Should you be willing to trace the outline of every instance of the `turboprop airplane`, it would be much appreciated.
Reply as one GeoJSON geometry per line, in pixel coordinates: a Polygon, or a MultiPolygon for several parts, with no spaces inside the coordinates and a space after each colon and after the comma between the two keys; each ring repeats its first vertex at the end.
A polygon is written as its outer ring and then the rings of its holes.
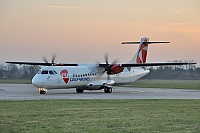
{"type": "Polygon", "coordinates": [[[119,85],[126,84],[133,82],[151,72],[144,67],[150,66],[183,65],[196,64],[195,62],[185,63],[175,63],[171,62],[161,63],[146,63],[148,48],[149,44],[158,43],[170,43],[168,42],[150,42],[148,38],[144,37],[146,38],[142,38],[140,42],[124,42],[121,44],[139,44],[139,48],[131,60],[127,63],[116,63],[116,60],[112,63],[108,63],[108,55],[105,56],[105,63],[87,64],[58,64],[54,62],[55,56],[52,57],[52,62],[50,63],[44,58],[44,63],[32,62],[7,62],[5,63],[32,65],[37,65],[46,66],[41,68],[33,78],[32,80],[32,84],[39,89],[40,94],[45,94],[48,89],[63,89],[76,88],[76,93],[82,93],[86,90],[99,90],[103,89],[105,93],[111,93],[113,89],[113,86],[119,85]]]}

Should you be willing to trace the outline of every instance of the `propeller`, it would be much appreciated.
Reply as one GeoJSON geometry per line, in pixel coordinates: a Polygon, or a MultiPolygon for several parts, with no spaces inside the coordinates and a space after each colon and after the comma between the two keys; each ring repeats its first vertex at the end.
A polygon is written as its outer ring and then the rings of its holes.
{"type": "Polygon", "coordinates": [[[107,72],[107,74],[111,74],[113,71],[111,68],[112,66],[116,64],[117,60],[114,60],[110,65],[108,62],[108,54],[105,54],[104,59],[105,57],[106,66],[104,72],[108,71],[107,72]]]}
{"type": "Polygon", "coordinates": [[[54,66],[55,65],[55,61],[54,63],[56,57],[55,53],[52,57],[51,63],[49,63],[46,57],[43,57],[43,61],[48,65],[46,66],[54,66]]]}
{"type": "Polygon", "coordinates": [[[103,66],[99,66],[105,69],[99,74],[99,78],[100,77],[105,73],[107,72],[107,80],[110,80],[110,74],[114,71],[110,68],[112,68],[112,66],[116,64],[117,60],[114,60],[111,64],[107,63],[110,62],[108,60],[108,54],[105,54],[104,56],[105,62],[106,64],[103,66]]]}

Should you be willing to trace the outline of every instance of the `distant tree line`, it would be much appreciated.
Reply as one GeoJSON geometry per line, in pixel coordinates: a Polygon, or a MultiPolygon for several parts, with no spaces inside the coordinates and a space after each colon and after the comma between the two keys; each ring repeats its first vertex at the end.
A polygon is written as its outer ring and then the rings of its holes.
{"type": "Polygon", "coordinates": [[[11,64],[5,64],[7,65],[1,64],[0,67],[0,79],[32,79],[33,77],[37,72],[40,68],[41,67],[36,66],[32,66],[20,65],[22,66],[11,64]]]}
{"type": "MultiPolygon", "coordinates": [[[[183,80],[186,79],[195,79],[200,80],[200,67],[196,67],[196,65],[186,65],[182,66],[168,66],[156,67],[146,68],[150,70],[150,73],[142,78],[143,79],[168,79],[166,80],[173,79],[183,80]]],[[[37,72],[40,68],[41,67],[35,66],[20,65],[8,64],[1,64],[0,67],[0,79],[32,79],[33,77],[37,72]]],[[[172,62],[182,62],[184,61],[179,61],[175,61],[172,62]]]]}
{"type": "MultiPolygon", "coordinates": [[[[180,65],[170,66],[154,67],[148,68],[149,71],[150,69],[150,73],[144,77],[142,78],[145,79],[165,79],[167,80],[171,79],[181,80],[187,80],[185,79],[192,80],[200,80],[200,67],[196,67],[196,65],[192,64],[188,65],[180,65]]],[[[193,60],[189,61],[176,60],[172,62],[194,62],[193,60]]]]}
{"type": "Polygon", "coordinates": [[[194,69],[184,69],[180,68],[174,69],[172,67],[166,66],[168,67],[161,67],[154,69],[156,68],[150,68],[150,73],[144,77],[142,78],[145,79],[164,79],[171,80],[169,79],[183,80],[187,80],[185,79],[192,80],[200,80],[200,69],[199,67],[194,69]]]}

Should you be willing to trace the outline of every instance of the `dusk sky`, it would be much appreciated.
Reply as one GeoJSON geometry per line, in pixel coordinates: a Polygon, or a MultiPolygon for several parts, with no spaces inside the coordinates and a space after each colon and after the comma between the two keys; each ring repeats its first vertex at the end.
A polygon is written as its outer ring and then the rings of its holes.
{"type": "Polygon", "coordinates": [[[147,62],[164,62],[176,60],[192,60],[196,61],[200,67],[200,0],[0,0],[0,62],[11,61],[25,61],[42,62],[42,59],[45,55],[50,61],[53,54],[57,54],[56,62],[75,63],[91,63],[104,62],[104,54],[108,53],[110,62],[116,59],[122,63],[128,62],[134,55],[139,45],[121,45],[121,42],[126,41],[139,41],[143,37],[149,37],[151,41],[170,41],[170,44],[153,44],[149,46],[147,62]]]}

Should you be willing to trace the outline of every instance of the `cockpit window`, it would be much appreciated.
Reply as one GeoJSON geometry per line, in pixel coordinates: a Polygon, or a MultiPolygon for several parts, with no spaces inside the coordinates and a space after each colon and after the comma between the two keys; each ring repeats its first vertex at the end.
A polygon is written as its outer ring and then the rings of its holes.
{"type": "Polygon", "coordinates": [[[37,74],[41,74],[41,70],[40,69],[37,73],[37,74]]]}
{"type": "Polygon", "coordinates": [[[43,74],[48,74],[48,70],[44,70],[40,73],[43,74]]]}
{"type": "Polygon", "coordinates": [[[56,74],[58,73],[54,70],[52,71],[56,74]]]}
{"type": "Polygon", "coordinates": [[[59,74],[54,70],[41,70],[43,71],[39,70],[37,74],[49,74],[54,75],[59,74]]]}
{"type": "Polygon", "coordinates": [[[50,69],[49,74],[54,75],[53,71],[51,70],[50,69]]]}

